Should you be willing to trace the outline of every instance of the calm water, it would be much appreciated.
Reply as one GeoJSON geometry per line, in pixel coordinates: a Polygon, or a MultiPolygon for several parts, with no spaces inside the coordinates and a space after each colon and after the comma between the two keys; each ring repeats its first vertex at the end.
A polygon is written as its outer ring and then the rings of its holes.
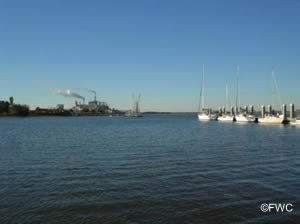
{"type": "Polygon", "coordinates": [[[142,223],[151,224],[219,223],[300,223],[299,203],[300,197],[300,128],[288,126],[264,126],[256,124],[228,124],[213,122],[200,124],[194,116],[183,116],[165,115],[134,119],[119,117],[24,118],[0,118],[0,223],[27,224],[40,223],[96,223],[105,224],[109,223],[132,224],[142,223]],[[260,209],[261,203],[294,203],[294,212],[263,214],[260,209]]]}

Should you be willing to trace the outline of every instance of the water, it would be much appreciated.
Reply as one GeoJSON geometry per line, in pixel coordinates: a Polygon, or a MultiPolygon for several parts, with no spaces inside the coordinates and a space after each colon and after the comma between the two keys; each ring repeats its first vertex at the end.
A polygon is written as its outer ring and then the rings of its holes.
{"type": "Polygon", "coordinates": [[[300,195],[300,128],[288,126],[264,126],[256,124],[227,124],[215,122],[200,123],[195,116],[150,116],[137,119],[118,117],[77,117],[59,118],[55,117],[35,118],[0,118],[0,224],[47,223],[96,223],[105,224],[110,223],[133,224],[142,223],[153,224],[218,223],[300,223],[299,205],[300,195]],[[260,209],[261,203],[293,203],[294,212],[263,214],[260,209]]]}

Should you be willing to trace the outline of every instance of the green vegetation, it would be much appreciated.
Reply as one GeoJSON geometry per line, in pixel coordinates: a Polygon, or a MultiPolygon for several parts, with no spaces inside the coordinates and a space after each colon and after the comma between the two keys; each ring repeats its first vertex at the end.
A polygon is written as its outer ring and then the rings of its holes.
{"type": "Polygon", "coordinates": [[[102,103],[97,101],[91,101],[88,105],[84,104],[76,104],[76,106],[71,109],[64,109],[64,105],[59,105],[55,108],[42,108],[38,107],[34,110],[30,111],[28,105],[14,104],[14,98],[10,97],[7,101],[0,101],[0,117],[7,116],[109,116],[107,115],[113,116],[117,116],[124,115],[124,112],[115,109],[111,109],[106,103],[102,103]]]}
{"type": "Polygon", "coordinates": [[[10,96],[9,101],[0,101],[0,116],[28,116],[29,114],[29,107],[26,105],[15,104],[14,102],[14,98],[10,96]]]}

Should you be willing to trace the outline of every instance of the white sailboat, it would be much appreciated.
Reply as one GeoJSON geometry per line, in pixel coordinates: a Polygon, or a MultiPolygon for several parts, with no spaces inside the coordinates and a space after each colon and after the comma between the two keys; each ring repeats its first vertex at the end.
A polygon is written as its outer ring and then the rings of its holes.
{"type": "Polygon", "coordinates": [[[233,118],[235,117],[229,114],[225,114],[223,115],[218,117],[218,121],[225,122],[233,122],[235,118],[233,118]]]}
{"type": "Polygon", "coordinates": [[[252,115],[245,113],[239,113],[239,114],[235,116],[236,122],[254,122],[256,121],[256,117],[253,115],[252,115]]]}
{"type": "Polygon", "coordinates": [[[234,115],[227,112],[228,107],[230,106],[228,106],[229,100],[228,87],[226,84],[226,100],[225,113],[218,117],[218,121],[227,122],[233,122],[235,119],[234,115]]]}
{"type": "Polygon", "coordinates": [[[204,65],[203,63],[202,76],[202,85],[200,93],[201,102],[200,102],[198,110],[198,119],[201,121],[208,121],[215,120],[217,119],[217,115],[214,113],[212,113],[210,109],[205,109],[204,100],[204,86],[205,70],[204,65]]]}
{"type": "MultiPolygon", "coordinates": [[[[283,124],[286,120],[285,116],[282,114],[276,113],[278,114],[271,113],[269,110],[269,113],[258,119],[259,124],[260,123],[271,124],[283,124]]],[[[275,94],[276,95],[278,96],[278,100],[281,105],[281,100],[280,96],[278,92],[278,87],[277,82],[275,78],[274,72],[272,69],[272,82],[274,90],[273,93],[273,99],[275,94]]]]}
{"type": "Polygon", "coordinates": [[[139,94],[137,98],[136,98],[134,94],[132,95],[133,101],[133,105],[132,109],[126,112],[125,116],[130,117],[141,117],[143,116],[140,110],[140,104],[141,94],[139,94]]]}
{"type": "MultiPolygon", "coordinates": [[[[247,112],[242,112],[236,111],[236,113],[235,118],[236,122],[255,122],[256,120],[256,119],[254,115],[247,114],[247,112]]],[[[240,101],[239,88],[239,66],[237,66],[237,82],[236,86],[237,90],[236,95],[236,109],[238,110],[240,105],[240,101]]]]}
{"type": "Polygon", "coordinates": [[[290,121],[290,124],[296,126],[300,126],[300,119],[297,119],[290,121]]]}
{"type": "Polygon", "coordinates": [[[272,124],[283,124],[285,120],[284,116],[283,115],[275,114],[277,115],[270,114],[272,115],[266,115],[262,118],[259,118],[258,121],[259,123],[272,124]]]}
{"type": "Polygon", "coordinates": [[[217,115],[212,113],[206,112],[202,112],[198,114],[198,119],[201,121],[208,121],[217,120],[217,115]]]}

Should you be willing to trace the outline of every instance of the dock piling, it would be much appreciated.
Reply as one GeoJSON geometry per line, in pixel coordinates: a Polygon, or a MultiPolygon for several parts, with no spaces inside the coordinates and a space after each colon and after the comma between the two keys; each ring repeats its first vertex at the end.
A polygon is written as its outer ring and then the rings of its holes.
{"type": "Polygon", "coordinates": [[[264,118],[265,116],[265,106],[263,104],[261,107],[261,117],[264,118]]]}

